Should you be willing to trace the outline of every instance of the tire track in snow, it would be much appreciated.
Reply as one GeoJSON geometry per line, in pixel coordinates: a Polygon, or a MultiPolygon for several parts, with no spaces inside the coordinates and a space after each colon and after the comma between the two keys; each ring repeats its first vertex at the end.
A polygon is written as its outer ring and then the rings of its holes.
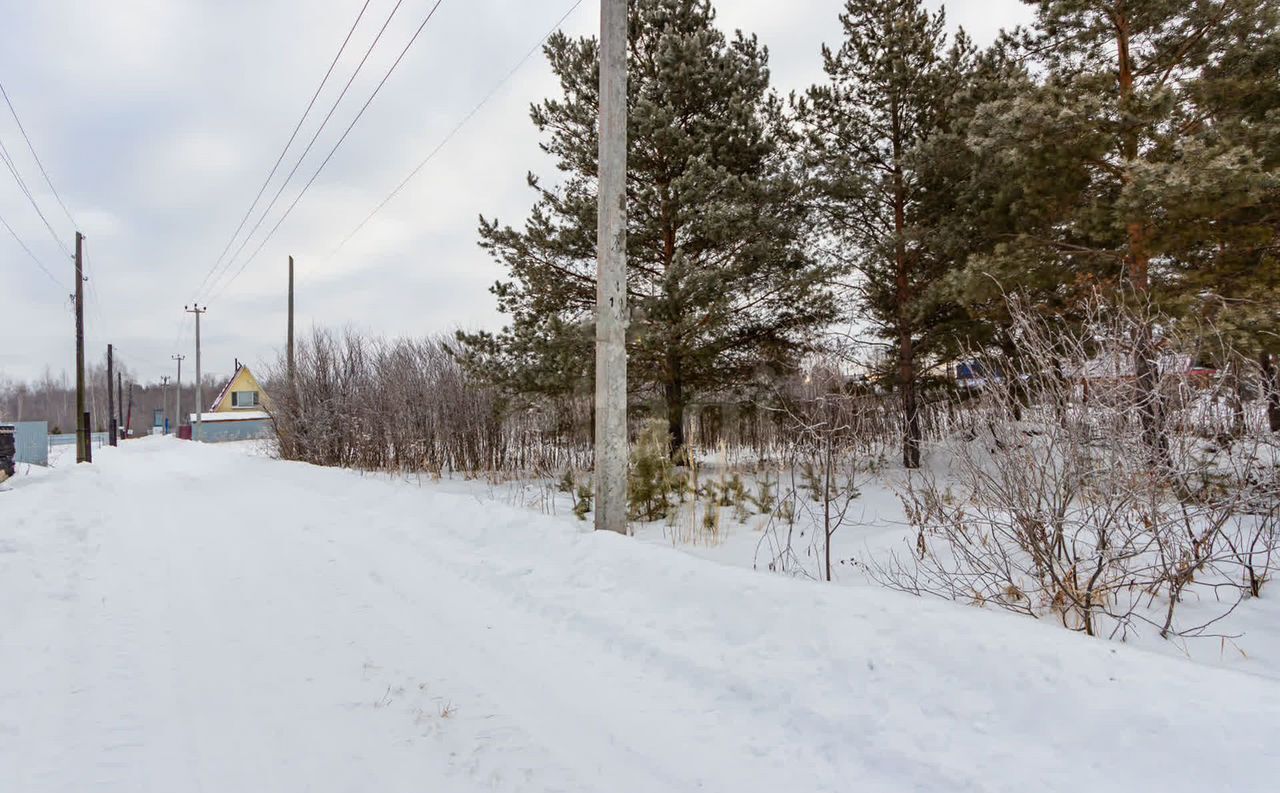
{"type": "MultiPolygon", "coordinates": [[[[468,663],[453,673],[483,685],[508,715],[521,723],[526,733],[554,738],[547,750],[559,752],[561,761],[577,767],[591,789],[666,791],[702,789],[704,784],[725,784],[733,790],[782,790],[796,785],[798,764],[817,758],[788,758],[786,773],[769,750],[784,743],[776,725],[749,712],[721,713],[723,698],[708,698],[707,693],[736,683],[698,673],[681,677],[679,660],[670,659],[654,668],[642,662],[663,656],[658,648],[631,640],[619,626],[574,619],[569,611],[531,597],[521,600],[484,577],[485,559],[448,536],[432,532],[438,517],[417,529],[423,547],[406,542],[402,520],[393,513],[380,522],[377,508],[362,514],[360,531],[334,532],[343,539],[344,560],[359,560],[370,581],[396,595],[406,612],[401,618],[408,628],[442,636],[468,663]],[[381,555],[371,552],[382,544],[361,542],[361,532],[377,532],[379,539],[393,538],[398,546],[381,555]],[[737,759],[733,767],[718,764],[700,779],[689,779],[688,772],[727,757],[737,759]],[[754,723],[749,735],[725,735],[721,726],[726,724],[754,723]],[[485,615],[483,625],[468,621],[453,609],[466,602],[468,613],[485,615]],[[581,661],[569,670],[557,662],[568,651],[581,661]],[[555,654],[541,651],[547,645],[556,645],[555,654]],[[631,770],[619,779],[618,768],[631,770]]],[[[807,791],[827,788],[816,781],[800,786],[807,791]]],[[[329,505],[330,514],[343,509],[341,499],[329,505]]],[[[698,669],[698,663],[688,658],[688,669],[698,669]]]]}
{"type": "Polygon", "coordinates": [[[84,540],[93,549],[68,630],[81,657],[73,659],[71,679],[78,694],[70,699],[65,718],[64,770],[74,781],[58,790],[165,791],[165,772],[156,761],[167,763],[180,759],[179,733],[171,721],[174,680],[167,647],[155,639],[171,635],[158,629],[168,624],[167,604],[166,547],[153,539],[154,511],[147,508],[146,500],[121,500],[118,493],[101,484],[102,500],[114,503],[110,520],[94,519],[84,540]]]}
{"type": "MultiPolygon", "coordinates": [[[[360,551],[335,539],[305,516],[296,523],[272,527],[269,542],[258,546],[262,560],[271,562],[271,571],[250,571],[245,584],[255,588],[265,576],[283,577],[292,583],[291,591],[317,598],[304,607],[324,617],[326,625],[310,624],[315,639],[331,641],[332,629],[342,630],[343,660],[331,671],[335,678],[345,676],[339,687],[351,694],[342,705],[349,719],[375,714],[391,740],[408,745],[415,752],[441,752],[440,773],[470,778],[464,788],[448,785],[444,789],[472,789],[478,781],[484,789],[594,791],[600,787],[583,784],[532,734],[507,716],[506,703],[494,696],[490,679],[459,668],[453,659],[467,644],[467,638],[435,621],[429,603],[401,603],[391,597],[384,573],[352,561],[361,558],[360,551]],[[459,714],[445,719],[436,708],[451,704],[462,709],[459,714]]],[[[341,522],[345,509],[324,509],[326,521],[341,522]]],[[[383,780],[378,790],[399,789],[398,782],[383,780]]]]}

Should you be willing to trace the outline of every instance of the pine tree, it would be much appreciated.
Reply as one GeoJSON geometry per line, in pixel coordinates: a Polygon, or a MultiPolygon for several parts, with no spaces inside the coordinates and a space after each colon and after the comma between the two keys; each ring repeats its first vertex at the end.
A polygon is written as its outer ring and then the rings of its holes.
{"type": "MultiPolygon", "coordinates": [[[[684,445],[684,409],[694,397],[749,387],[764,375],[792,368],[820,328],[834,317],[834,302],[824,285],[828,275],[804,251],[807,206],[800,199],[804,181],[794,164],[783,105],[769,87],[767,52],[753,36],[727,37],[716,28],[714,10],[707,0],[638,0],[631,4],[628,61],[628,287],[632,310],[628,339],[629,381],[636,396],[651,395],[664,405],[673,453],[684,445]]],[[[581,390],[591,377],[595,282],[598,48],[595,38],[573,39],[557,33],[544,48],[564,94],[533,107],[532,119],[562,175],[559,185],[547,186],[530,174],[538,199],[522,229],[480,218],[481,243],[509,274],[491,289],[510,322],[500,333],[459,334],[467,363],[520,394],[563,394],[581,390]]]]}
{"type": "Polygon", "coordinates": [[[1277,380],[1276,358],[1280,351],[1280,77],[1280,2],[1258,3],[1248,26],[1237,26],[1237,35],[1189,86],[1199,111],[1195,133],[1197,145],[1231,154],[1218,167],[1237,165],[1227,179],[1206,168],[1199,177],[1222,186],[1228,193],[1188,212],[1178,229],[1186,253],[1173,261],[1172,291],[1176,293],[1174,309],[1207,319],[1218,332],[1225,334],[1238,358],[1223,363],[1235,370],[1245,369],[1244,357],[1252,357],[1257,363],[1266,401],[1270,430],[1280,433],[1280,384],[1277,380]]]}
{"type": "MultiPolygon", "coordinates": [[[[1066,295],[1060,268],[1045,266],[1042,261],[1029,262],[1010,251],[1010,242],[1042,230],[1046,209],[1036,206],[1036,196],[1017,181],[1007,178],[1011,167],[1004,159],[1043,157],[1042,150],[1015,150],[989,145],[986,138],[992,122],[993,108],[1002,108],[1038,89],[1026,66],[1027,54],[1022,48],[1020,32],[1005,33],[976,57],[972,76],[957,92],[954,102],[955,119],[947,133],[932,137],[926,150],[931,158],[950,165],[960,173],[939,194],[951,197],[952,209],[941,217],[940,228],[960,264],[946,275],[945,293],[964,309],[964,322],[955,329],[967,352],[997,351],[1010,359],[1018,354],[1010,328],[1007,300],[1010,291],[1038,301],[1041,308],[1060,312],[1066,295]]],[[[1019,168],[1033,170],[1041,166],[1028,164],[1019,168]]]]}
{"type": "MultiPolygon", "coordinates": [[[[1112,288],[1116,294],[1146,304],[1166,302],[1177,294],[1186,265],[1227,244],[1241,229],[1217,222],[1223,214],[1250,210],[1266,198],[1268,177],[1258,157],[1225,137],[1205,134],[1212,116],[1206,107],[1205,79],[1238,40],[1255,39],[1267,32],[1274,0],[1038,0],[1034,33],[1024,42],[1027,55],[1037,58],[1047,77],[1040,86],[983,108],[969,140],[1005,187],[1005,205],[1022,215],[1020,232],[991,255],[973,260],[970,284],[993,272],[1011,278],[1000,287],[1012,290],[1029,281],[1045,302],[1067,302],[1076,288],[1112,288]]],[[[1134,367],[1140,391],[1140,412],[1150,446],[1162,450],[1152,329],[1144,323],[1135,329],[1134,367]]]]}
{"type": "Polygon", "coordinates": [[[827,82],[811,88],[799,106],[799,116],[808,132],[818,204],[830,229],[830,255],[858,275],[858,304],[895,348],[896,385],[901,395],[904,419],[903,462],[909,468],[919,467],[921,432],[918,398],[918,362],[951,337],[944,329],[958,316],[958,307],[946,297],[942,278],[957,262],[950,247],[931,235],[948,205],[942,187],[953,175],[939,158],[926,156],[928,141],[947,132],[952,118],[952,98],[971,69],[974,52],[963,32],[948,50],[943,12],[930,13],[920,0],[849,0],[839,18],[846,38],[839,49],[822,48],[827,82]]]}
{"type": "Polygon", "coordinates": [[[923,212],[930,224],[919,232],[937,257],[949,262],[942,280],[931,285],[936,303],[953,306],[947,323],[937,325],[933,334],[943,357],[998,350],[1005,357],[1017,355],[1001,283],[1017,283],[1020,289],[1028,288],[1028,272],[1019,270],[998,279],[986,268],[977,273],[970,264],[1000,247],[1028,223],[1023,213],[1011,210],[1008,187],[984,159],[985,152],[969,143],[985,106],[1020,95],[1034,85],[1014,36],[1002,35],[993,45],[975,55],[970,69],[956,80],[948,102],[949,121],[920,146],[914,158],[926,184],[923,212]],[[952,350],[942,349],[947,342],[955,346],[952,350]]]}

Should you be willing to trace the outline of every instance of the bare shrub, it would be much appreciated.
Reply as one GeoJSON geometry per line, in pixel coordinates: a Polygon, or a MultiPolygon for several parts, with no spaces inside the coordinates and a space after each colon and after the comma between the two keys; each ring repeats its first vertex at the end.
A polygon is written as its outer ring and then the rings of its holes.
{"type": "Polygon", "coordinates": [[[943,477],[927,472],[910,473],[902,500],[915,534],[909,554],[858,561],[878,581],[900,590],[986,604],[1037,617],[1052,616],[1069,628],[1093,635],[1124,636],[1146,624],[1164,637],[1205,635],[1244,598],[1257,596],[1274,570],[1280,488],[1276,442],[1257,422],[1233,419],[1234,431],[1223,433],[1218,409],[1232,405],[1234,382],[1228,377],[1188,375],[1195,360],[1242,361],[1224,340],[1203,328],[1185,329],[1166,319],[1095,301],[1083,307],[1088,323],[1070,327],[1039,316],[1014,299],[1010,306],[1020,355],[983,361],[992,377],[966,412],[968,421],[940,446],[952,469],[943,477]],[[1148,397],[1131,376],[1136,326],[1158,329],[1158,387],[1148,397]],[[1155,446],[1143,416],[1157,416],[1160,439],[1155,446]],[[1206,604],[1181,620],[1179,608],[1192,599],[1206,604]]]}
{"type": "Polygon", "coordinates": [[[497,391],[468,375],[451,353],[448,339],[373,341],[351,331],[340,335],[317,329],[297,347],[292,378],[283,359],[271,370],[267,382],[281,457],[318,464],[384,471],[470,474],[519,471],[549,477],[559,470],[590,467],[590,449],[586,439],[573,429],[581,424],[575,418],[568,421],[556,406],[512,404],[497,391]]]}
{"type": "MultiPolygon", "coordinates": [[[[858,445],[858,456],[878,458],[901,446],[903,418],[901,397],[863,378],[841,373],[844,368],[863,369],[867,365],[857,355],[839,353],[811,361],[801,372],[778,379],[767,393],[751,399],[736,401],[728,396],[719,401],[709,399],[690,407],[686,436],[695,447],[714,450],[723,444],[734,458],[783,460],[796,445],[806,443],[806,425],[779,408],[788,405],[803,405],[816,399],[813,383],[824,383],[831,393],[841,395],[851,427],[845,440],[858,445]]],[[[958,405],[950,396],[948,388],[935,379],[921,389],[920,417],[923,439],[936,442],[946,436],[956,421],[958,405]]]]}
{"type": "Polygon", "coordinates": [[[880,400],[847,392],[847,384],[835,366],[816,366],[810,373],[803,390],[794,389],[778,398],[775,405],[768,408],[783,421],[785,445],[780,456],[787,480],[779,476],[776,499],[771,492],[769,500],[772,509],[757,548],[757,561],[765,554],[768,570],[809,574],[804,556],[815,558],[816,577],[831,582],[833,567],[832,537],[849,521],[852,507],[860,496],[860,482],[875,465],[874,452],[884,453],[882,443],[897,441],[891,434],[878,432],[880,400]]]}

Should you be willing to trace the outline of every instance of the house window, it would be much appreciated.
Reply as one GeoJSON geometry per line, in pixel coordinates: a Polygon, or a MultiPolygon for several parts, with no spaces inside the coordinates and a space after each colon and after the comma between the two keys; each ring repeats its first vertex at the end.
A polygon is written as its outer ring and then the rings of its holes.
{"type": "Polygon", "coordinates": [[[256,391],[232,391],[232,408],[244,408],[257,407],[259,404],[259,393],[256,391]]]}

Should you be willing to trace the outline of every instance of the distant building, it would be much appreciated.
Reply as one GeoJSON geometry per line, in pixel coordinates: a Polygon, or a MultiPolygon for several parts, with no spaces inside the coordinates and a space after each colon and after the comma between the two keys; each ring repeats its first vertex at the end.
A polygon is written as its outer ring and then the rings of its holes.
{"type": "MultiPolygon", "coordinates": [[[[1118,386],[1136,381],[1136,369],[1133,354],[1127,351],[1110,351],[1096,356],[1073,368],[1068,373],[1068,377],[1075,383],[1074,396],[1088,401],[1094,389],[1118,386]]],[[[1211,387],[1219,373],[1215,368],[1198,363],[1192,356],[1181,353],[1160,353],[1155,360],[1157,376],[1163,378],[1175,378],[1195,389],[1211,387]]]]}
{"type": "MultiPolygon", "coordinates": [[[[49,446],[53,441],[48,432],[48,423],[43,421],[28,421],[10,422],[0,422],[0,435],[6,436],[12,444],[8,455],[11,462],[15,463],[48,466],[49,462],[49,446]]],[[[0,447],[6,446],[4,438],[0,437],[0,447]]],[[[5,458],[4,449],[0,448],[0,458],[5,458]]],[[[71,442],[75,443],[75,436],[71,435],[71,442]]],[[[0,467],[3,467],[3,459],[0,459],[0,467]]],[[[99,441],[95,433],[94,440],[99,441]]]]}
{"type": "MultiPolygon", "coordinates": [[[[1093,357],[1071,371],[1072,378],[1078,381],[1110,382],[1136,380],[1134,356],[1128,352],[1114,351],[1093,357]]],[[[1199,386],[1211,384],[1218,371],[1212,367],[1199,364],[1189,355],[1181,353],[1162,353],[1155,360],[1157,372],[1160,376],[1176,376],[1199,386]]]]}
{"type": "Polygon", "coordinates": [[[955,367],[955,380],[958,387],[964,389],[978,389],[990,383],[998,383],[1003,381],[1003,377],[998,370],[988,371],[987,367],[983,362],[970,360],[958,363],[955,367]]]}
{"type": "Polygon", "coordinates": [[[268,401],[265,393],[248,367],[238,362],[235,373],[222,390],[212,404],[210,412],[219,413],[243,411],[264,411],[268,406],[268,401]]]}
{"type": "Polygon", "coordinates": [[[14,437],[15,429],[12,424],[0,424],[0,483],[15,475],[15,466],[16,446],[14,437]]]}
{"type": "MultiPolygon", "coordinates": [[[[190,414],[190,422],[194,427],[198,418],[202,425],[201,434],[196,439],[208,442],[220,442],[269,437],[273,431],[268,411],[270,403],[265,392],[248,367],[237,361],[236,371],[215,399],[208,412],[198,415],[190,414]]],[[[185,426],[180,433],[180,437],[189,438],[194,430],[185,426]]]]}

